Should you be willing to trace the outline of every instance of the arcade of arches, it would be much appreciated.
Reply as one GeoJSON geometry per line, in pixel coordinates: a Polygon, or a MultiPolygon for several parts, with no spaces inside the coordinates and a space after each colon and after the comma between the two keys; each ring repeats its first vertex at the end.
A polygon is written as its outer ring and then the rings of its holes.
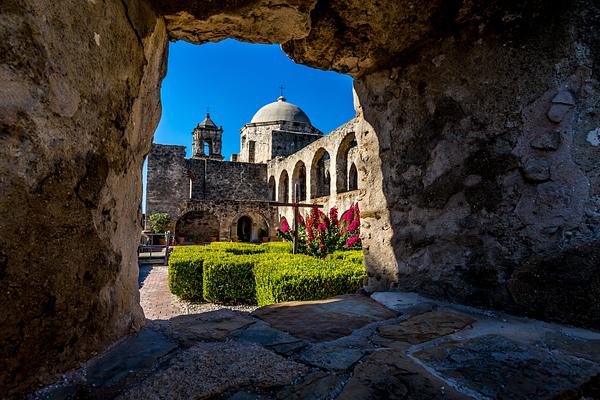
{"type": "MultiPolygon", "coordinates": [[[[597,327],[600,323],[599,184],[600,130],[598,67],[600,63],[597,28],[600,9],[597,1],[458,2],[356,1],[211,2],[150,0],[62,1],[10,0],[0,9],[2,33],[0,79],[5,94],[0,101],[0,207],[2,214],[0,268],[2,316],[0,390],[15,396],[51,379],[145,324],[137,286],[136,246],[140,229],[141,169],[160,116],[160,83],[165,74],[168,40],[202,43],[231,37],[251,42],[278,43],[295,62],[352,75],[355,79],[357,122],[354,128],[360,151],[357,167],[363,223],[362,231],[369,290],[401,289],[468,304],[497,308],[545,319],[597,327]]],[[[276,193],[287,198],[295,167],[272,165],[276,193]]],[[[335,152],[329,151],[330,186],[341,196],[353,178],[334,175],[335,152]]]]}

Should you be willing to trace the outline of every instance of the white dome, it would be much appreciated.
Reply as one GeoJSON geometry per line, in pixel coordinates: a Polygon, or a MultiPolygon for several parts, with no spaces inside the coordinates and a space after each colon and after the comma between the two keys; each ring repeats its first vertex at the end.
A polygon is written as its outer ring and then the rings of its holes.
{"type": "Polygon", "coordinates": [[[310,119],[308,117],[305,112],[295,105],[288,103],[284,97],[279,97],[278,101],[270,103],[260,108],[252,118],[251,123],[259,123],[281,121],[301,122],[306,124],[311,125],[310,119]]]}

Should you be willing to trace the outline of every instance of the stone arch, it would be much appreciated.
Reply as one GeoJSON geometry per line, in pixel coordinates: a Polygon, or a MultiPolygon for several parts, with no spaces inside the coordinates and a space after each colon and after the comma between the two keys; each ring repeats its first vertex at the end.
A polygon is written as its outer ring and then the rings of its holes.
{"type": "Polygon", "coordinates": [[[330,156],[325,148],[319,148],[315,153],[311,164],[311,168],[310,172],[311,176],[310,183],[310,188],[311,198],[326,196],[330,196],[330,174],[329,170],[330,166],[330,156]]]}
{"type": "Polygon", "coordinates": [[[356,166],[354,162],[353,161],[349,169],[348,178],[348,184],[347,189],[348,191],[357,190],[358,188],[358,172],[356,166]]]}
{"type": "Polygon", "coordinates": [[[260,242],[264,236],[270,240],[272,234],[272,224],[268,221],[270,221],[264,214],[258,211],[252,211],[248,210],[237,214],[231,219],[229,236],[230,235],[230,239],[245,242],[260,242]],[[244,238],[240,236],[240,224],[244,223],[243,219],[249,219],[251,225],[249,231],[247,231],[248,237],[244,238]]]}
{"type": "Polygon", "coordinates": [[[287,170],[283,170],[281,173],[279,180],[278,191],[278,195],[277,200],[281,202],[288,202],[290,201],[289,194],[289,176],[287,170]]]}
{"type": "Polygon", "coordinates": [[[296,164],[293,171],[292,178],[292,186],[291,184],[292,192],[292,197],[291,195],[293,201],[306,201],[306,168],[304,162],[300,160],[296,164]],[[296,189],[298,191],[296,194],[296,189]]]}
{"type": "Polygon", "coordinates": [[[276,186],[275,177],[271,175],[268,181],[269,197],[269,198],[271,201],[275,201],[276,199],[276,186]]]}
{"type": "Polygon", "coordinates": [[[349,171],[348,154],[350,149],[357,146],[355,134],[354,132],[350,132],[341,141],[336,154],[336,189],[337,193],[340,193],[348,191],[348,181],[349,171]]]}
{"type": "Polygon", "coordinates": [[[219,234],[220,224],[217,216],[206,211],[189,211],[181,216],[177,221],[175,228],[175,233],[176,237],[183,237],[186,242],[199,244],[211,242],[219,240],[219,234]]]}

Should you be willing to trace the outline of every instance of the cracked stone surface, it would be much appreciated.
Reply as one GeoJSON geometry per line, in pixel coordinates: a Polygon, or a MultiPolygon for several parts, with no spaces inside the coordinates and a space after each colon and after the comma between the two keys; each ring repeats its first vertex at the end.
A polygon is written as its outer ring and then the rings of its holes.
{"type": "MultiPolygon", "coordinates": [[[[600,333],[441,302],[409,293],[374,294],[372,301],[380,300],[393,305],[411,303],[411,309],[425,303],[435,310],[418,314],[407,314],[368,323],[333,339],[312,334],[313,342],[308,343],[278,329],[250,314],[224,310],[157,321],[70,373],[54,384],[29,396],[30,400],[73,398],[108,399],[155,399],[212,398],[220,400],[347,399],[403,399],[407,400],[460,399],[543,399],[580,400],[577,394],[595,393],[595,381],[600,374],[600,333]],[[180,340],[191,332],[199,333],[194,340],[180,340]],[[293,347],[291,351],[280,351],[285,344],[293,347]]],[[[364,311],[365,303],[352,296],[342,296],[315,308],[315,302],[296,302],[285,307],[268,307],[271,317],[280,312],[288,319],[290,307],[296,309],[295,317],[303,321],[311,321],[322,316],[325,308],[344,310],[347,317],[364,311]]],[[[313,324],[304,329],[304,333],[321,330],[323,325],[313,324]]]]}
{"type": "Polygon", "coordinates": [[[294,336],[310,341],[317,341],[330,340],[349,335],[352,331],[370,323],[395,317],[396,313],[363,295],[346,295],[319,301],[301,302],[289,302],[276,304],[260,308],[251,314],[277,328],[294,336]]]}

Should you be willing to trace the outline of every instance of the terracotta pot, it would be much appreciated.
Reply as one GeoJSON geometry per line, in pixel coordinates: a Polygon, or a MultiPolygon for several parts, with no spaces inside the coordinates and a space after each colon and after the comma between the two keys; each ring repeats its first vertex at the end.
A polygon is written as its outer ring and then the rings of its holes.
{"type": "Polygon", "coordinates": [[[269,237],[263,237],[262,240],[263,243],[269,242],[269,237]]]}
{"type": "Polygon", "coordinates": [[[162,237],[158,239],[159,245],[166,245],[166,239],[162,237]]]}
{"type": "Polygon", "coordinates": [[[185,240],[185,238],[183,237],[177,237],[177,244],[179,245],[183,245],[185,240]]]}

